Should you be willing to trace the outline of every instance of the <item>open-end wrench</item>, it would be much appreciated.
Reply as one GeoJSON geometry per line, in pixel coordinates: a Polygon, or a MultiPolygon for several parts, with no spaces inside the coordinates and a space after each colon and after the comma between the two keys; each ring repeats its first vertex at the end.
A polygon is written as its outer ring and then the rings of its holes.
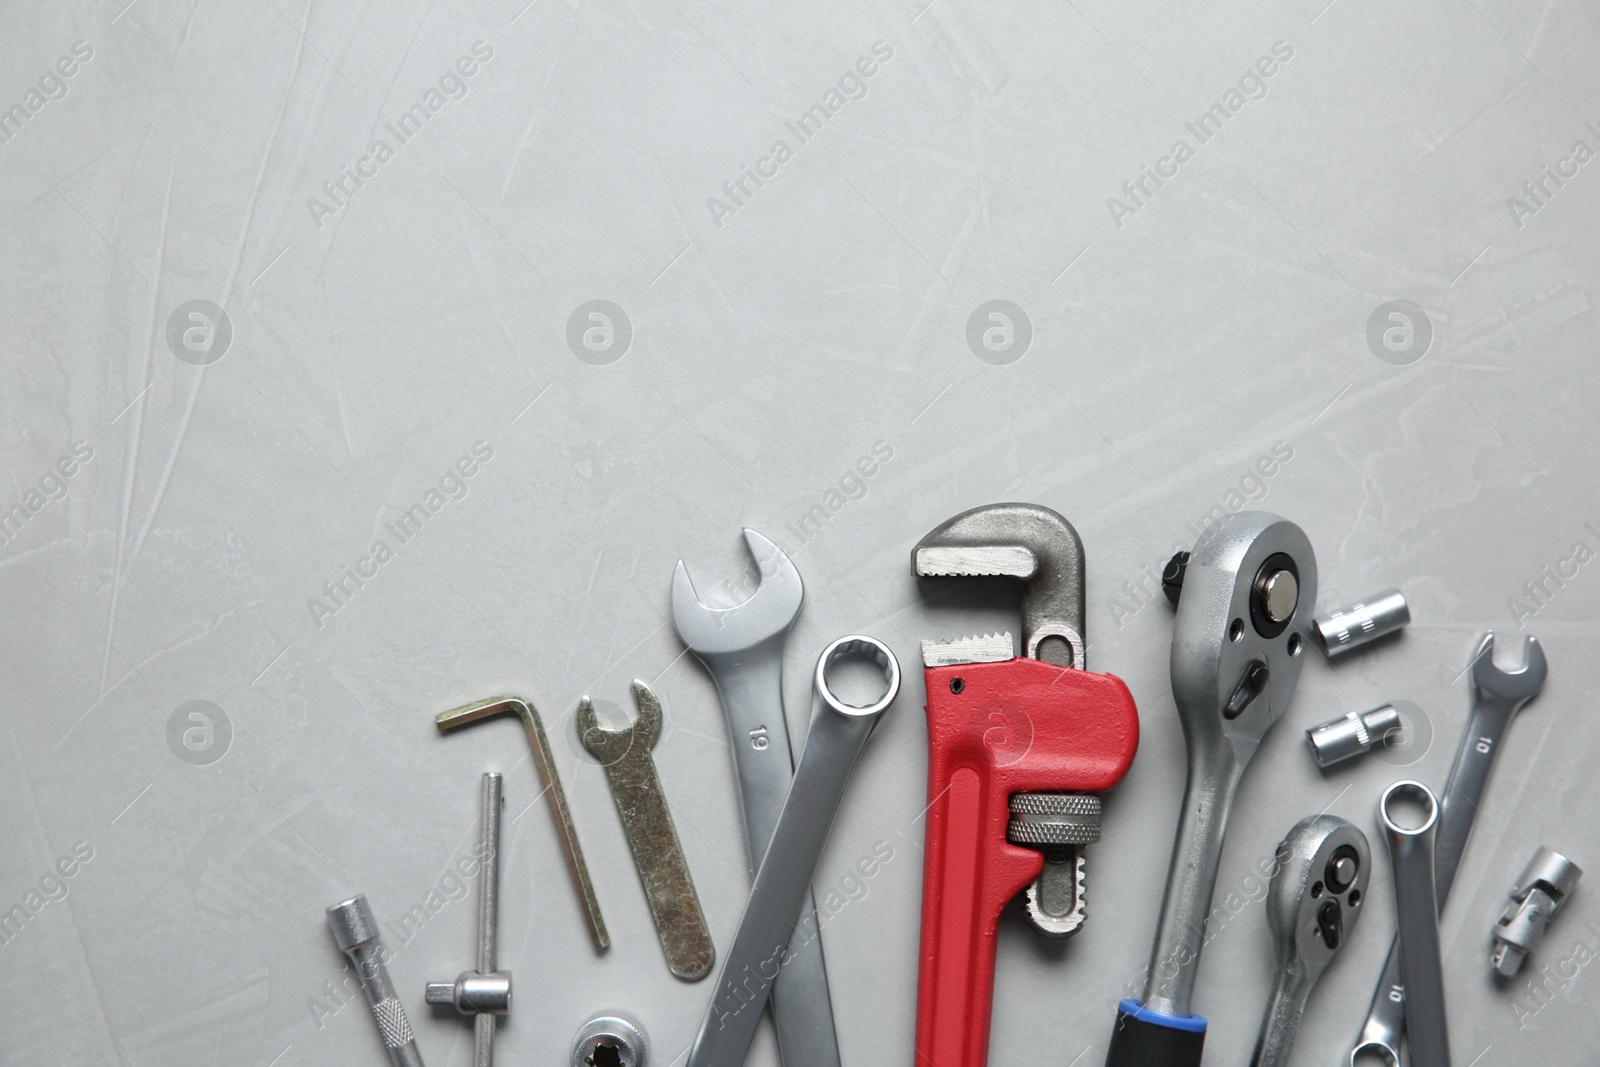
{"type": "Polygon", "coordinates": [[[788,796],[757,874],[735,938],[728,951],[712,998],[685,1067],[740,1067],[747,1054],[774,979],[788,964],[788,947],[799,933],[794,926],[852,771],[878,721],[897,696],[900,682],[899,664],[886,645],[870,637],[855,635],[832,641],[819,657],[814,678],[816,711],[788,796]],[[843,658],[865,656],[877,662],[884,672],[885,690],[880,697],[865,706],[849,705],[832,692],[827,679],[828,668],[843,658]]]}
{"type": "Polygon", "coordinates": [[[638,715],[618,730],[601,726],[589,695],[582,696],[574,719],[583,747],[602,763],[671,973],[690,982],[706,977],[715,962],[715,950],[651,753],[661,731],[662,716],[660,700],[645,682],[635,679],[630,686],[638,715]]]}
{"type": "Polygon", "coordinates": [[[1207,1023],[1189,1010],[1229,814],[1241,776],[1269,727],[1283,715],[1292,698],[1305,656],[1316,596],[1317,565],[1309,540],[1299,526],[1268,512],[1238,512],[1201,537],[1184,568],[1171,648],[1171,685],[1188,747],[1187,781],[1180,820],[1142,1001],[1122,1000],[1106,1063],[1110,1067],[1195,1067],[1200,1063],[1207,1023]]]}
{"type": "MultiPolygon", "coordinates": [[[[1523,666],[1513,672],[1493,665],[1494,634],[1491,630],[1480,640],[1470,666],[1473,700],[1472,710],[1442,796],[1435,845],[1435,882],[1439,909],[1443,908],[1483,798],[1488,776],[1505,731],[1516,712],[1542,688],[1548,673],[1547,660],[1536,637],[1526,634],[1523,643],[1523,666]]],[[[1392,1067],[1399,1067],[1406,1012],[1398,939],[1393,943],[1366,1019],[1349,1058],[1353,1067],[1362,1056],[1383,1058],[1392,1067]]]]}
{"type": "MultiPolygon", "coordinates": [[[[781,684],[783,653],[788,632],[801,607],[804,590],[799,573],[786,554],[763,536],[747,527],[742,534],[758,570],[759,582],[751,596],[736,607],[714,608],[701,603],[681,559],[674,570],[671,601],[674,623],[681,640],[704,663],[716,686],[725,712],[739,785],[750,874],[755,877],[789,790],[793,765],[781,684]]],[[[793,945],[771,994],[773,1018],[782,1061],[807,1067],[838,1067],[840,1060],[821,940],[819,936],[793,945]]],[[[809,887],[799,913],[802,922],[816,914],[809,887]]]]}
{"type": "Polygon", "coordinates": [[[1389,849],[1395,886],[1400,973],[1405,995],[1408,1062],[1412,1067],[1449,1067],[1450,1060],[1438,918],[1438,904],[1435,875],[1436,834],[1440,804],[1430,790],[1419,782],[1406,780],[1394,783],[1383,793],[1378,806],[1379,823],[1389,849]],[[1409,818],[1402,806],[1408,803],[1422,806],[1421,819],[1409,818]]]}
{"type": "Polygon", "coordinates": [[[1070,936],[1085,920],[1082,846],[1099,838],[1100,797],[1123,778],[1138,748],[1139,724],[1133,698],[1120,678],[1085,670],[1083,546],[1074,528],[1058,512],[1030,504],[1008,503],[976,508],[946,521],[924,537],[912,551],[913,572],[920,578],[995,575],[1023,581],[1021,656],[1014,654],[1011,634],[923,642],[929,742],[929,766],[916,1043],[917,1067],[982,1067],[987,1057],[1000,913],[1026,887],[1026,913],[1032,926],[1048,936],[1070,936]]]}
{"type": "Polygon", "coordinates": [[[1250,1067],[1287,1067],[1309,994],[1356,924],[1366,890],[1371,865],[1369,844],[1363,832],[1348,820],[1321,813],[1302,820],[1292,828],[1275,853],[1275,866],[1266,903],[1267,920],[1273,936],[1277,974],[1250,1067]]]}

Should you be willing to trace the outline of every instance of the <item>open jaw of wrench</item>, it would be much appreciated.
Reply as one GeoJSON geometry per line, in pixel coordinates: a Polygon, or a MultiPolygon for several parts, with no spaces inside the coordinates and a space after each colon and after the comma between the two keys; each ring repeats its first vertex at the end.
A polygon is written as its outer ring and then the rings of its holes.
{"type": "Polygon", "coordinates": [[[474,1018],[474,1067],[492,1067],[494,1040],[497,1027],[496,1016],[509,1014],[511,999],[511,975],[496,969],[502,792],[502,776],[496,772],[485,772],[482,778],[479,915],[475,970],[464,971],[452,982],[428,983],[424,998],[428,1004],[451,1004],[461,1013],[474,1018]]]}
{"type": "Polygon", "coordinates": [[[816,937],[816,926],[795,923],[857,760],[881,717],[899,694],[900,666],[888,646],[870,637],[853,634],[830,643],[819,657],[814,677],[815,710],[807,740],[770,844],[759,866],[745,910],[685,1067],[739,1067],[744,1062],[774,980],[787,968],[795,939],[816,937]],[[885,690],[874,702],[859,706],[846,703],[830,689],[826,673],[838,660],[863,657],[875,661],[883,671],[885,690]]]}
{"type": "MultiPolygon", "coordinates": [[[[739,786],[749,871],[754,878],[782,809],[794,771],[782,694],[782,664],[787,635],[804,599],[799,571],[781,549],[757,532],[746,528],[742,534],[758,572],[758,584],[747,600],[735,607],[715,608],[701,603],[681,559],[674,570],[671,600],[675,627],[683,643],[700,659],[714,680],[727,722],[739,786]]],[[[794,944],[771,993],[772,1013],[782,1061],[809,1067],[838,1067],[840,1059],[820,936],[794,944]]],[[[815,924],[815,905],[808,887],[796,921],[815,924]]]]}
{"type": "MultiPolygon", "coordinates": [[[[1517,711],[1541,690],[1549,671],[1541,645],[1531,634],[1523,637],[1523,666],[1510,672],[1493,664],[1495,636],[1491,630],[1478,643],[1471,662],[1472,710],[1442,795],[1435,847],[1435,880],[1439,909],[1443,908],[1484,795],[1488,777],[1505,732],[1517,711]]],[[[1352,1067],[1362,1060],[1387,1062],[1392,1067],[1400,1067],[1401,1044],[1406,1025],[1405,992],[1401,974],[1398,938],[1391,947],[1366,1020],[1349,1057],[1352,1067]]]]}
{"type": "Polygon", "coordinates": [[[1171,649],[1171,684],[1188,749],[1187,779],[1179,825],[1142,1001],[1122,1000],[1106,1063],[1110,1067],[1191,1067],[1200,1063],[1207,1021],[1189,1010],[1228,818],[1239,781],[1268,729],[1283,715],[1292,698],[1305,657],[1316,596],[1317,564],[1309,540],[1299,526],[1268,512],[1238,512],[1201,537],[1183,570],[1171,649]]]}
{"type": "Polygon", "coordinates": [[[1120,678],[1085,670],[1083,547],[1072,525],[1051,509],[1013,502],[974,509],[943,523],[918,542],[911,556],[917,577],[1006,576],[1023,582],[1021,656],[1014,653],[1010,634],[923,642],[929,737],[929,768],[916,1043],[918,1067],[981,1067],[987,1056],[1000,913],[1026,887],[1028,921],[1043,935],[1061,937],[1077,931],[1085,920],[1083,846],[1099,838],[1100,797],[1123,778],[1137,749],[1139,726],[1133,698],[1120,678]]]}
{"type": "Polygon", "coordinates": [[[562,835],[570,867],[596,950],[606,950],[610,941],[571,814],[540,716],[531,702],[517,696],[501,695],[436,714],[435,718],[438,729],[443,732],[501,714],[514,713],[523,721],[535,761],[550,793],[552,808],[562,835]]]}
{"type": "Polygon", "coordinates": [[[1429,788],[1416,781],[1402,781],[1388,787],[1379,802],[1379,820],[1391,857],[1395,885],[1401,981],[1405,992],[1408,1061],[1411,1067],[1449,1067],[1450,1059],[1441,956],[1435,876],[1436,833],[1440,806],[1429,788]],[[1423,807],[1421,819],[1410,819],[1402,807],[1409,803],[1423,807]]]}
{"type": "Polygon", "coordinates": [[[1287,1067],[1310,992],[1353,930],[1366,894],[1371,862],[1368,839],[1354,824],[1336,816],[1320,814],[1299,821],[1278,847],[1266,905],[1267,920],[1274,940],[1275,980],[1250,1067],[1287,1067]]]}
{"type": "Polygon", "coordinates": [[[575,720],[582,744],[603,766],[670,970],[676,977],[692,982],[708,975],[715,961],[715,950],[651,753],[660,734],[662,715],[659,699],[646,683],[635,679],[630,686],[638,716],[620,729],[608,729],[600,724],[590,697],[581,697],[575,720]]]}

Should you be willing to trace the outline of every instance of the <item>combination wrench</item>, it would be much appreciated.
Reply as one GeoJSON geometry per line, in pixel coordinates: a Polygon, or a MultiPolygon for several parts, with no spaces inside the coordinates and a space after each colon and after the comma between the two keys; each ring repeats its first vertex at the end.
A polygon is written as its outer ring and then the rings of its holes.
{"type": "Polygon", "coordinates": [[[1436,833],[1439,814],[1439,802],[1427,787],[1416,781],[1404,780],[1391,785],[1381,797],[1377,814],[1391,857],[1395,887],[1401,979],[1405,994],[1407,1047],[1410,1067],[1451,1067],[1444,996],[1435,871],[1436,833]],[[1423,807],[1421,820],[1407,818],[1402,806],[1408,802],[1423,807]]]}
{"type": "Polygon", "coordinates": [[[1238,512],[1202,536],[1182,569],[1170,661],[1171,685],[1188,747],[1187,779],[1181,815],[1142,1001],[1121,1000],[1106,1067],[1198,1067],[1204,1043],[1207,1020],[1189,1010],[1230,809],[1245,769],[1269,727],[1283,715],[1292,698],[1303,663],[1316,596],[1317,565],[1309,540],[1299,526],[1268,512],[1238,512]]]}
{"type": "Polygon", "coordinates": [[[630,685],[637,713],[635,720],[615,730],[601,726],[590,696],[582,696],[574,720],[583,747],[602,764],[671,974],[690,982],[706,977],[715,962],[715,950],[651,753],[661,731],[662,713],[659,698],[644,681],[634,680],[630,685]]]}
{"type": "MultiPolygon", "coordinates": [[[[1537,638],[1526,634],[1523,643],[1523,666],[1514,672],[1493,665],[1494,634],[1491,630],[1480,640],[1470,666],[1473,700],[1472,710],[1444,789],[1436,831],[1435,878],[1438,907],[1442,910],[1481,803],[1489,774],[1505,732],[1516,712],[1542,688],[1548,673],[1547,661],[1537,638]]],[[[1348,1061],[1354,1067],[1362,1056],[1381,1056],[1392,1067],[1401,1067],[1400,1048],[1407,1018],[1397,939],[1391,948],[1367,1016],[1348,1061]]]]}
{"type": "Polygon", "coordinates": [[[1337,816],[1318,814],[1302,820],[1293,827],[1275,852],[1275,866],[1266,903],[1266,917],[1273,936],[1277,974],[1250,1067],[1287,1067],[1309,994],[1355,926],[1367,888],[1371,863],[1368,839],[1354,824],[1337,816]]]}
{"type": "Polygon", "coordinates": [[[879,720],[899,694],[900,665],[887,646],[871,637],[852,635],[833,641],[820,655],[814,675],[815,711],[808,736],[769,846],[757,872],[748,901],[700,1029],[685,1067],[740,1067],[746,1057],[773,982],[789,963],[789,946],[797,936],[815,937],[815,929],[796,930],[796,921],[856,762],[879,720]],[[861,706],[847,704],[830,689],[826,673],[839,659],[869,657],[883,670],[885,690],[874,702],[861,706]]]}
{"type": "MultiPolygon", "coordinates": [[[[800,574],[788,556],[763,535],[747,528],[742,535],[758,570],[758,584],[747,600],[732,608],[712,608],[699,600],[682,559],[673,574],[671,603],[675,628],[684,645],[698,657],[712,676],[724,710],[739,784],[748,866],[753,879],[771,839],[794,772],[782,691],[782,664],[787,635],[801,607],[804,592],[800,574]]],[[[771,1008],[782,1061],[806,1067],[839,1067],[840,1057],[820,936],[793,946],[771,993],[771,1008]]],[[[808,885],[798,913],[801,922],[815,917],[816,908],[808,885]]]]}
{"type": "Polygon", "coordinates": [[[1022,582],[1021,655],[1015,654],[1010,633],[923,643],[929,761],[915,1053],[919,1067],[982,1067],[987,1058],[1000,916],[1008,902],[1024,890],[1027,921],[1045,936],[1066,937],[1081,929],[1085,916],[1083,847],[1100,838],[1101,797],[1124,777],[1138,748],[1139,724],[1132,694],[1118,677],[1085,670],[1084,548],[1073,526],[1056,511],[1030,504],[1006,503],[972,509],[941,524],[919,541],[912,553],[913,573],[920,579],[1002,575],[1022,582]]]}

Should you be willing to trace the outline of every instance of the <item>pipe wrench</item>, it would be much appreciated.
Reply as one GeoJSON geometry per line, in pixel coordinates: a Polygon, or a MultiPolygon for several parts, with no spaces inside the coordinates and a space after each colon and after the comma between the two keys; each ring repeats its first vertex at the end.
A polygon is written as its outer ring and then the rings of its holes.
{"type": "Polygon", "coordinates": [[[1085,670],[1083,545],[1075,529],[1061,516],[1048,508],[1011,502],[972,509],[943,523],[918,542],[911,557],[915,576],[1006,576],[1022,581],[1021,657],[1014,655],[1010,633],[923,643],[930,751],[916,1043],[918,1067],[982,1067],[987,1055],[999,916],[1006,903],[1026,887],[1028,921],[1046,936],[1066,937],[1084,922],[1084,866],[1079,847],[1099,839],[1100,797],[1123,778],[1138,748],[1138,719],[1133,697],[1119,677],[1085,670]]]}
{"type": "Polygon", "coordinates": [[[1187,783],[1163,903],[1142,1001],[1121,1000],[1106,1067],[1199,1067],[1207,1021],[1189,1010],[1228,818],[1239,780],[1269,727],[1283,715],[1294,693],[1309,638],[1316,595],[1317,566],[1310,542],[1299,526],[1267,512],[1239,512],[1202,536],[1185,564],[1178,558],[1180,586],[1170,660],[1171,685],[1188,748],[1187,783]]]}

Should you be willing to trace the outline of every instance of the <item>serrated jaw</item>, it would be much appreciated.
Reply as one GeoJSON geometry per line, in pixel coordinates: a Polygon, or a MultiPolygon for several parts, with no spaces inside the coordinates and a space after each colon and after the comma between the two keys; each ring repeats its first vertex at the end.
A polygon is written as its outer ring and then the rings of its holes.
{"type": "Polygon", "coordinates": [[[946,640],[923,640],[922,653],[925,668],[929,668],[978,663],[1002,662],[1015,658],[1012,635],[1008,632],[960,637],[946,640]]]}

